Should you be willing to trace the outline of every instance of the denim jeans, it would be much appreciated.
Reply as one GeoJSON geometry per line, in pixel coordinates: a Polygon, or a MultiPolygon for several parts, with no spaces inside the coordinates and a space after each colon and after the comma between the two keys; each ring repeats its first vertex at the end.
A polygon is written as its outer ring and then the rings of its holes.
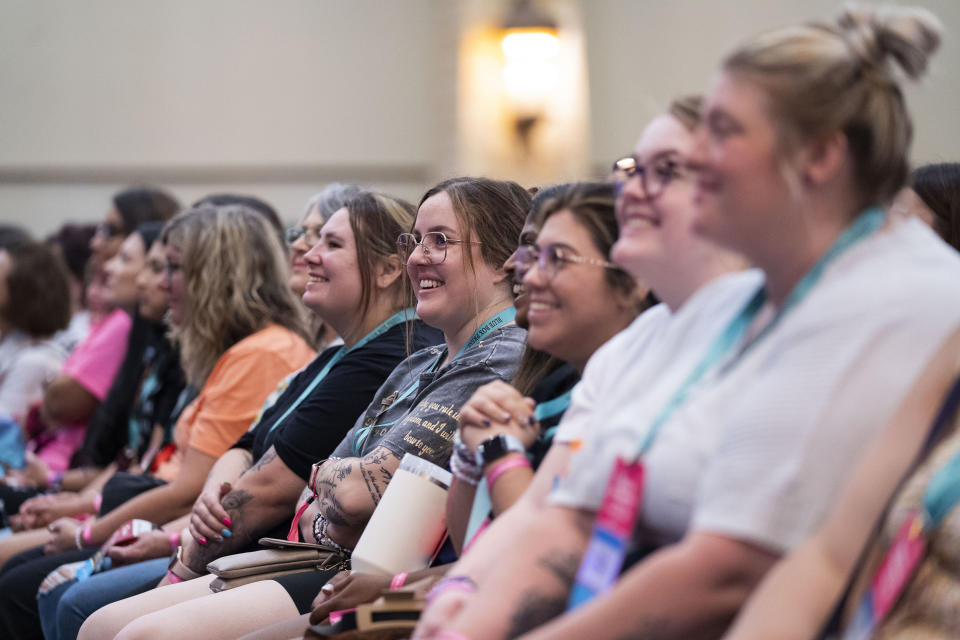
{"type": "Polygon", "coordinates": [[[74,640],[86,618],[98,609],[111,603],[150,590],[165,574],[169,561],[166,557],[120,567],[96,574],[80,582],[72,581],[59,586],[38,598],[38,605],[44,636],[47,640],[74,640]]]}

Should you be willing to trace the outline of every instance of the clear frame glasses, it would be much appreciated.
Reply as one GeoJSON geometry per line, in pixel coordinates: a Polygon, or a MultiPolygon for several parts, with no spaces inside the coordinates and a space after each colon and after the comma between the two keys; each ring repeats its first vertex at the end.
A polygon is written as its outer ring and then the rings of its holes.
{"type": "Polygon", "coordinates": [[[614,161],[612,168],[612,178],[619,187],[635,176],[639,175],[645,196],[651,200],[657,198],[674,179],[685,175],[685,167],[676,157],[668,155],[659,155],[644,163],[635,155],[631,154],[614,161]]]}
{"type": "Polygon", "coordinates": [[[311,248],[319,242],[321,233],[322,225],[303,227],[292,227],[285,230],[285,238],[288,246],[292,246],[296,241],[302,237],[307,247],[311,248]]]}
{"type": "Polygon", "coordinates": [[[552,244],[541,247],[530,244],[520,245],[515,255],[517,280],[522,279],[534,264],[543,272],[548,280],[552,280],[564,264],[582,264],[611,269],[619,269],[619,266],[606,260],[583,257],[560,245],[552,244]]]}
{"type": "Polygon", "coordinates": [[[463,244],[480,245],[480,242],[468,242],[461,240],[450,239],[442,232],[426,232],[418,242],[416,235],[412,233],[404,233],[399,235],[397,239],[397,245],[404,260],[408,260],[418,245],[422,249],[425,257],[431,264],[440,264],[445,261],[448,245],[463,244]]]}
{"type": "Polygon", "coordinates": [[[110,222],[101,222],[96,226],[95,235],[101,238],[112,238],[120,236],[124,234],[124,230],[120,227],[110,222]]]}

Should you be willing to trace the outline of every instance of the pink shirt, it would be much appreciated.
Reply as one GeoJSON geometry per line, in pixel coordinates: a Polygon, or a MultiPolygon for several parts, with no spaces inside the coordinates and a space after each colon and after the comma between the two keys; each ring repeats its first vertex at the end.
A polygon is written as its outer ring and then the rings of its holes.
{"type": "MultiPolygon", "coordinates": [[[[128,339],[133,319],[125,312],[118,309],[90,330],[88,337],[76,347],[64,364],[61,374],[71,377],[99,400],[103,401],[126,354],[128,339]]],[[[45,434],[30,444],[38,449],[37,454],[51,470],[57,472],[67,470],[70,458],[83,441],[87,424],[64,425],[52,434],[45,434]]]]}

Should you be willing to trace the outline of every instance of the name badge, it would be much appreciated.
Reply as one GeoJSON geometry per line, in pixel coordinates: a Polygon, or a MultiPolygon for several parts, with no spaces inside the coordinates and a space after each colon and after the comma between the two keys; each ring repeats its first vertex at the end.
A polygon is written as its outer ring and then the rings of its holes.
{"type": "Polygon", "coordinates": [[[609,590],[619,575],[642,501],[644,468],[642,460],[628,461],[618,457],[607,486],[603,501],[597,515],[590,541],[580,565],[567,607],[569,611],[587,602],[596,596],[609,590]]]}

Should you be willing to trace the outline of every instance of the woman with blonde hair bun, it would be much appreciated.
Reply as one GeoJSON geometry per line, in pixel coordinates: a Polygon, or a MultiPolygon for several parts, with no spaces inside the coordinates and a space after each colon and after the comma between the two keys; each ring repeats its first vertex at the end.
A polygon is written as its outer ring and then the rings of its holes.
{"type": "Polygon", "coordinates": [[[906,182],[911,128],[896,69],[918,78],[939,42],[937,22],[926,12],[904,8],[845,10],[836,22],[784,27],[750,39],[725,59],[703,105],[704,122],[685,167],[696,175],[695,228],[700,235],[741,254],[765,275],[688,374],[657,379],[663,393],[633,413],[634,439],[613,454],[588,447],[571,459],[569,472],[540,516],[542,528],[513,538],[540,540],[540,548],[522,558],[502,555],[439,633],[422,628],[416,638],[615,638],[630,637],[687,638],[720,636],[773,562],[805,539],[822,521],[851,465],[890,419],[924,367],[960,325],[960,257],[919,220],[888,219],[883,209],[906,182]],[[672,523],[683,535],[667,540],[622,574],[623,561],[654,513],[686,491],[693,494],[692,505],[672,523]],[[694,429],[702,436],[672,461],[694,471],[663,495],[656,493],[656,449],[694,429]],[[507,611],[492,614],[496,601],[512,603],[507,611]],[[578,505],[558,521],[561,504],[578,505]]]}

